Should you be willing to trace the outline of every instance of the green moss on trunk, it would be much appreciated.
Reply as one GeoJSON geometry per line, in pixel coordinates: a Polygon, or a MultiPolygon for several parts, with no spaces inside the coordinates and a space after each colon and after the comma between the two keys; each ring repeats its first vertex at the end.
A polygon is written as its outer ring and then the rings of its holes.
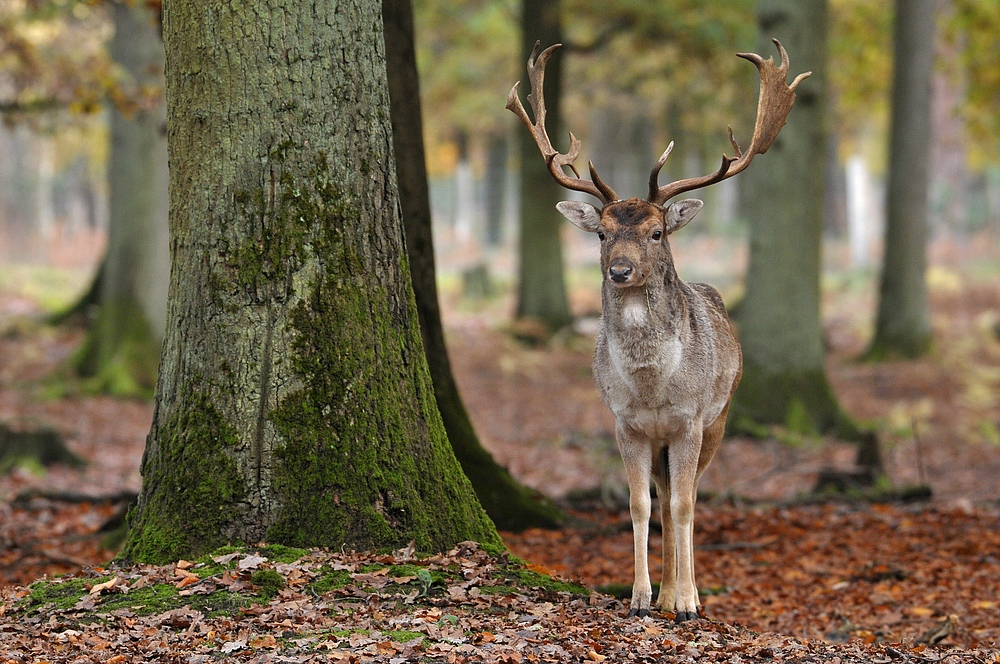
{"type": "Polygon", "coordinates": [[[230,531],[233,520],[238,518],[235,506],[246,497],[246,486],[235,461],[228,455],[239,444],[236,433],[205,395],[192,389],[187,394],[179,411],[156,432],[158,443],[154,459],[144,455],[142,471],[146,478],[155,478],[156,487],[144,487],[138,508],[130,512],[128,539],[119,556],[123,560],[163,564],[185,556],[194,557],[230,542],[225,533],[230,531]]]}
{"type": "Polygon", "coordinates": [[[302,218],[319,221],[308,247],[321,269],[290,316],[295,332],[292,366],[304,388],[285,398],[270,417],[285,444],[276,451],[275,486],[283,506],[268,533],[269,540],[299,546],[321,544],[370,550],[402,546],[413,540],[424,551],[441,550],[467,538],[494,545],[500,541],[453,456],[434,399],[420,338],[415,305],[404,254],[401,276],[406,280],[406,307],[394,307],[391,293],[365,275],[371,275],[355,247],[356,239],[344,236],[338,229],[355,227],[359,222],[354,206],[346,205],[340,192],[328,180],[322,164],[303,183],[290,184],[284,195],[294,209],[291,219],[302,218]]]}
{"type": "Polygon", "coordinates": [[[867,362],[878,362],[894,360],[904,360],[920,358],[928,354],[933,346],[933,339],[929,331],[914,327],[909,329],[892,331],[888,330],[878,330],[870,346],[862,356],[861,360],[867,362]]]}

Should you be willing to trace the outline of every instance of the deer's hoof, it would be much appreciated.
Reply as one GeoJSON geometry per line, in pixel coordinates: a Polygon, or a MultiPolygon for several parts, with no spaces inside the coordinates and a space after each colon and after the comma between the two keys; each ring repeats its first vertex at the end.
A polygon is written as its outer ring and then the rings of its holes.
{"type": "Polygon", "coordinates": [[[699,618],[698,612],[692,612],[680,611],[676,613],[675,622],[679,623],[684,622],[688,620],[694,620],[699,618]]]}
{"type": "Polygon", "coordinates": [[[636,617],[643,618],[649,615],[649,609],[642,609],[632,608],[629,613],[629,617],[636,617]]]}

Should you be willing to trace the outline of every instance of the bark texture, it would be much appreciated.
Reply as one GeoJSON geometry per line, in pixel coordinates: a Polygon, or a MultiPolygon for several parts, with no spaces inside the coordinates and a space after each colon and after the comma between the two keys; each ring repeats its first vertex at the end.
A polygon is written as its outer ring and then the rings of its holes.
{"type": "Polygon", "coordinates": [[[885,247],[875,335],[867,355],[871,360],[889,357],[917,357],[928,351],[931,345],[930,317],[925,275],[927,258],[929,165],[931,126],[931,85],[935,47],[935,0],[896,0],[895,5],[894,64],[885,247]]]}
{"type": "Polygon", "coordinates": [[[778,38],[789,53],[792,75],[811,70],[814,74],[797,88],[797,99],[788,121],[766,155],[760,156],[740,179],[742,207],[750,226],[750,252],[745,297],[737,309],[744,360],[743,377],[733,399],[729,422],[732,429],[753,431],[759,423],[779,423],[804,433],[834,431],[849,437],[857,436],[853,425],[840,408],[826,378],[820,314],[820,251],[824,198],[824,159],[827,133],[825,113],[826,0],[761,0],[758,5],[759,32],[756,52],[777,57],[771,38],[778,38]]]}
{"type": "Polygon", "coordinates": [[[532,527],[555,527],[561,518],[558,509],[543,497],[521,485],[482,447],[458,391],[452,372],[442,327],[436,285],[429,196],[424,151],[418,76],[414,46],[414,30],[411,0],[383,0],[387,70],[399,192],[411,274],[423,341],[438,407],[453,450],[484,508],[499,529],[517,531],[532,527]]]}
{"type": "MultiPolygon", "coordinates": [[[[555,211],[555,205],[566,197],[567,193],[555,184],[530,133],[518,127],[520,166],[519,284],[516,316],[540,321],[552,332],[572,322],[564,279],[561,238],[562,217],[555,211]]],[[[536,42],[541,41],[541,49],[562,41],[560,0],[522,0],[522,45],[518,73],[522,79],[526,79],[524,66],[536,42]]],[[[561,53],[548,62],[545,73],[546,129],[556,148],[566,150],[568,136],[562,129],[561,111],[562,59],[565,55],[561,53]]]]}
{"type": "MultiPolygon", "coordinates": [[[[169,268],[167,226],[167,152],[165,128],[165,105],[161,102],[147,107],[142,104],[125,112],[116,108],[111,115],[111,151],[109,159],[109,242],[100,277],[97,316],[77,357],[78,372],[89,378],[96,389],[122,395],[152,395],[165,321],[169,268]]],[[[111,56],[126,74],[125,88],[135,90],[163,87],[164,50],[160,35],[158,14],[144,5],[114,4],[112,10],[116,32],[110,44],[111,56]]]]}
{"type": "Polygon", "coordinates": [[[122,557],[158,562],[196,554],[226,543],[268,541],[290,545],[383,550],[413,542],[420,551],[440,550],[469,539],[499,545],[498,537],[452,453],[436,407],[422,344],[399,216],[379,1],[375,0],[270,0],[240,5],[217,0],[168,3],[165,14],[170,161],[171,290],[154,419],[143,461],[143,486],[122,557]]]}

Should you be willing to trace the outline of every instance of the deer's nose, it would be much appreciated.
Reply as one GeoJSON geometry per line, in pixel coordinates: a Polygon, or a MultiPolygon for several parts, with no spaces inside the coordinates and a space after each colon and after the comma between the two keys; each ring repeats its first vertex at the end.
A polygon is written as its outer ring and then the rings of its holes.
{"type": "Polygon", "coordinates": [[[611,265],[608,271],[609,277],[613,282],[620,283],[626,282],[632,274],[633,270],[631,266],[624,264],[618,264],[616,265],[611,265]]]}

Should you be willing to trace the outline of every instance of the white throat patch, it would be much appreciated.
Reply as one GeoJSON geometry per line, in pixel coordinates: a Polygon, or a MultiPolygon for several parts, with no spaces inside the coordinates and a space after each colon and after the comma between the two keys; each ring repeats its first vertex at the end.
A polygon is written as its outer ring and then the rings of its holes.
{"type": "Polygon", "coordinates": [[[635,326],[644,325],[649,322],[649,306],[644,288],[641,293],[632,293],[625,296],[621,312],[622,322],[627,326],[635,326]]]}

